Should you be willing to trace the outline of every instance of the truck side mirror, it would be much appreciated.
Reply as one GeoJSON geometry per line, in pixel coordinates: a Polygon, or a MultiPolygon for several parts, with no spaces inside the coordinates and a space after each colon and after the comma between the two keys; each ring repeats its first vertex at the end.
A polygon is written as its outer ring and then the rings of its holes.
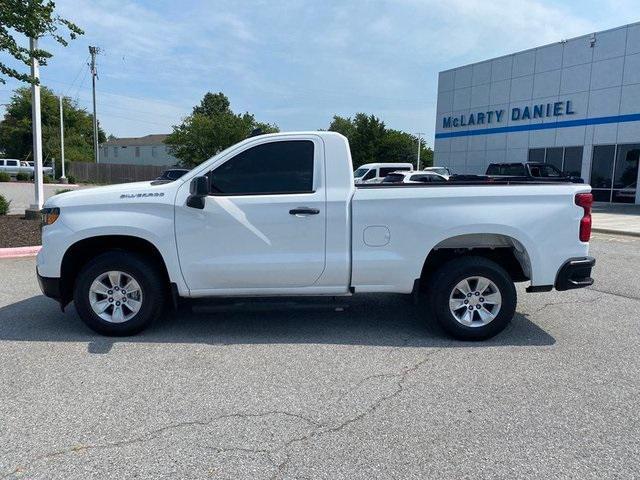
{"type": "Polygon", "coordinates": [[[199,176],[192,179],[190,185],[190,194],[188,198],[186,203],[189,207],[193,208],[204,209],[205,203],[204,199],[209,195],[209,181],[208,177],[204,176],[199,176]]]}

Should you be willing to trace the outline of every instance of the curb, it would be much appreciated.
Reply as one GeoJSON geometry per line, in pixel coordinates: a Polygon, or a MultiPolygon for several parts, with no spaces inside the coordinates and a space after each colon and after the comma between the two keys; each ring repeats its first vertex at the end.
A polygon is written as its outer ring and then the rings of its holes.
{"type": "Polygon", "coordinates": [[[633,237],[640,238],[640,232],[627,231],[621,230],[602,228],[595,228],[595,227],[591,229],[595,233],[601,233],[617,235],[633,237]]]}
{"type": "Polygon", "coordinates": [[[26,257],[31,257],[36,255],[40,250],[43,246],[29,246],[27,247],[18,247],[4,248],[0,248],[0,259],[8,259],[26,257]]]}

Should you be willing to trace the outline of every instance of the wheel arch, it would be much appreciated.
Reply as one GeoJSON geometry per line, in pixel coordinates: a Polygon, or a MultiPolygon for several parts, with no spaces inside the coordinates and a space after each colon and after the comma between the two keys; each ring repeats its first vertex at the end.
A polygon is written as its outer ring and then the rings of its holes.
{"type": "Polygon", "coordinates": [[[159,249],[149,240],[134,235],[113,235],[109,234],[89,237],[79,240],[70,246],[64,253],[61,264],[60,285],[60,303],[63,308],[72,300],[75,283],[78,274],[84,265],[91,259],[101,254],[112,250],[132,252],[150,260],[156,265],[163,277],[163,282],[170,288],[170,279],[166,262],[159,249]]]}
{"type": "Polygon", "coordinates": [[[514,282],[526,281],[532,279],[532,261],[529,250],[524,246],[522,242],[510,235],[502,233],[466,233],[446,238],[437,243],[428,253],[423,264],[420,277],[420,285],[427,285],[429,277],[442,265],[450,260],[466,256],[480,256],[493,261],[505,269],[509,274],[514,282]]]}

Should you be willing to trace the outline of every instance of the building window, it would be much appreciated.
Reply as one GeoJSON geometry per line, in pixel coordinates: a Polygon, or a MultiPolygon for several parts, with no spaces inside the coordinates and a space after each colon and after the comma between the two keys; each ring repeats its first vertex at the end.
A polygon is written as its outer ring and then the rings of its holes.
{"type": "Polygon", "coordinates": [[[135,149],[135,157],[138,158],[140,157],[140,147],[136,146],[135,149]]]}
{"type": "Polygon", "coordinates": [[[546,149],[545,162],[554,166],[559,170],[563,171],[563,147],[555,147],[546,149]]]}
{"type": "Polygon", "coordinates": [[[533,148],[535,149],[530,149],[528,153],[528,161],[531,162],[536,162],[543,163],[545,158],[545,149],[543,148],[533,148]]]}
{"type": "Polygon", "coordinates": [[[108,147],[104,147],[103,150],[105,159],[106,158],[108,158],[108,147]]]}
{"type": "Polygon", "coordinates": [[[532,162],[547,163],[552,165],[561,171],[569,175],[580,177],[582,169],[583,146],[576,146],[574,147],[560,147],[538,148],[529,149],[528,156],[528,161],[532,162]]]}
{"type": "Polygon", "coordinates": [[[119,151],[118,147],[113,147],[113,153],[115,158],[119,157],[118,156],[118,149],[119,151]]]}
{"type": "Polygon", "coordinates": [[[564,153],[564,158],[563,171],[568,174],[572,176],[580,177],[582,174],[582,167],[583,147],[566,147],[564,153]]]}

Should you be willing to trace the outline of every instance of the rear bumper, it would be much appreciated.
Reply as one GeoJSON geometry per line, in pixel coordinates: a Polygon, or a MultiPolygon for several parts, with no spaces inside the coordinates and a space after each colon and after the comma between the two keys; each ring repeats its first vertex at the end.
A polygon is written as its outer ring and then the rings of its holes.
{"type": "Polygon", "coordinates": [[[38,282],[41,290],[45,296],[52,298],[56,300],[60,300],[61,296],[60,285],[60,278],[44,277],[37,273],[38,282]]]}
{"type": "Polygon", "coordinates": [[[572,289],[583,288],[591,285],[595,282],[591,276],[591,271],[595,264],[595,258],[591,257],[583,257],[579,258],[574,258],[567,260],[559,270],[555,282],[555,290],[562,291],[572,289]]]}

